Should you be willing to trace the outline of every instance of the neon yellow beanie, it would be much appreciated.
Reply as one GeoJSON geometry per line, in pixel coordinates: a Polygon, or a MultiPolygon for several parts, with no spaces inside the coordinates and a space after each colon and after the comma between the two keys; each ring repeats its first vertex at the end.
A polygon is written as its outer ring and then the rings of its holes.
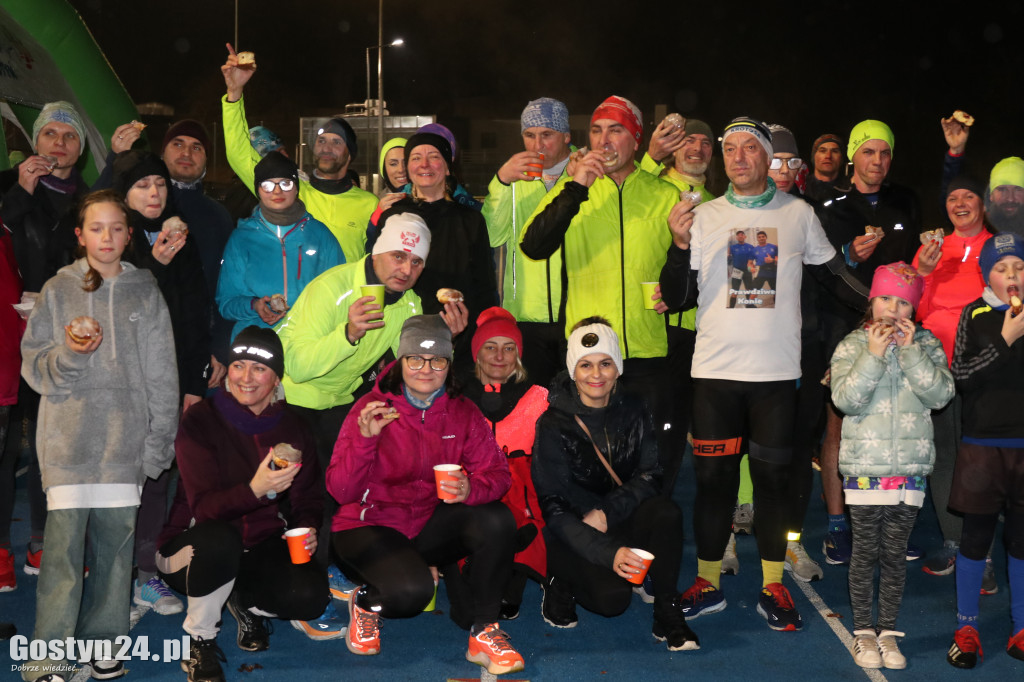
{"type": "Polygon", "coordinates": [[[886,142],[889,146],[891,151],[894,151],[894,136],[888,125],[881,121],[868,119],[859,123],[852,129],[848,143],[847,158],[852,160],[855,153],[859,147],[869,140],[876,139],[886,142]]]}
{"type": "Polygon", "coordinates": [[[1001,186],[1008,185],[1020,187],[1024,187],[1024,161],[1019,157],[1014,156],[1000,160],[993,168],[990,176],[989,191],[1001,186]]]}

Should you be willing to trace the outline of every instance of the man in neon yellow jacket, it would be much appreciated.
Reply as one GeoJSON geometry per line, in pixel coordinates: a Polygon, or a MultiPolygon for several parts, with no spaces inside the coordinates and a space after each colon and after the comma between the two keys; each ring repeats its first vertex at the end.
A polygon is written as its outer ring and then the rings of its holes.
{"type": "Polygon", "coordinates": [[[576,322],[591,315],[603,315],[617,332],[624,363],[624,388],[642,393],[653,410],[660,437],[659,449],[663,457],[669,455],[666,430],[670,401],[666,376],[667,340],[665,322],[654,310],[646,309],[641,283],[657,281],[671,240],[666,217],[678,200],[678,189],[648,173],[640,172],[634,158],[642,136],[641,115],[634,103],[614,95],[599,105],[592,116],[589,135],[590,151],[579,160],[570,160],[566,173],[540,203],[521,235],[521,248],[528,257],[539,259],[548,257],[563,244],[563,314],[566,336],[576,322]]]}
{"type": "Polygon", "coordinates": [[[541,201],[562,177],[571,151],[568,112],[563,102],[547,97],[530,101],[521,114],[521,132],[525,150],[512,155],[491,180],[482,211],[487,222],[490,244],[494,248],[505,246],[505,258],[502,306],[516,318],[523,337],[522,360],[533,382],[545,387],[564,364],[565,350],[564,326],[559,322],[562,256],[560,247],[547,259],[534,260],[523,254],[518,238],[521,230],[541,201]]]}
{"type": "MultiPolygon", "coordinates": [[[[318,131],[312,145],[316,164],[313,178],[299,180],[299,198],[304,202],[309,213],[326,225],[339,241],[348,263],[353,263],[365,256],[366,228],[370,217],[378,204],[375,195],[358,188],[347,178],[350,162],[357,154],[357,143],[355,133],[343,118],[332,118],[318,131]]],[[[251,146],[242,95],[244,87],[255,72],[255,68],[238,68],[236,52],[229,47],[230,53],[226,62],[221,68],[227,87],[227,94],[222,100],[222,109],[226,155],[233,170],[247,187],[254,187],[254,168],[261,158],[251,146]]]]}

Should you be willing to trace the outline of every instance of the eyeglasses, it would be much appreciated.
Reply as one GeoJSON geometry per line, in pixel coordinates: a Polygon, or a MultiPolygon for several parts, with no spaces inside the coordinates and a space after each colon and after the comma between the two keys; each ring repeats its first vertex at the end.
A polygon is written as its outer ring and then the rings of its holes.
{"type": "Polygon", "coordinates": [[[260,188],[267,193],[273,192],[276,186],[280,186],[281,190],[287,192],[295,188],[295,181],[291,179],[283,179],[276,182],[272,180],[265,180],[260,182],[260,188]]]}
{"type": "Polygon", "coordinates": [[[788,159],[773,158],[770,163],[770,170],[780,170],[785,162],[787,164],[789,169],[796,170],[800,168],[803,162],[801,158],[796,157],[788,159]]]}
{"type": "Polygon", "coordinates": [[[413,355],[404,357],[409,370],[420,371],[428,362],[432,371],[443,371],[447,369],[449,365],[449,358],[436,356],[428,360],[420,356],[413,355]]]}

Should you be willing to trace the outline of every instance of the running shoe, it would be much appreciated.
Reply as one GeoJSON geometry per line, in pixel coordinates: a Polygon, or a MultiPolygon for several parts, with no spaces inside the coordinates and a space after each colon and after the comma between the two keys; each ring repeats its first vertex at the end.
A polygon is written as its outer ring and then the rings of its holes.
{"type": "Polygon", "coordinates": [[[913,561],[921,559],[925,553],[921,547],[912,542],[908,542],[905,557],[906,561],[913,561]]]}
{"type": "Polygon", "coordinates": [[[253,613],[243,606],[237,591],[233,591],[226,604],[230,613],[235,619],[238,627],[236,641],[239,648],[246,651],[256,652],[265,650],[269,648],[269,632],[267,619],[253,613]]]}
{"type": "Polygon", "coordinates": [[[642,584],[637,586],[633,587],[634,594],[638,595],[644,603],[654,603],[654,596],[653,581],[649,573],[645,577],[642,584]]]}
{"type": "Polygon", "coordinates": [[[799,631],[802,627],[802,620],[796,609],[789,592],[781,583],[772,583],[762,588],[759,598],[757,610],[766,620],[770,628],[779,631],[799,631]]]}
{"type": "Polygon", "coordinates": [[[669,601],[655,601],[652,634],[657,640],[666,642],[669,651],[687,651],[700,649],[699,637],[688,627],[679,594],[669,601]]]}
{"type": "Polygon", "coordinates": [[[543,584],[543,593],[541,609],[544,621],[553,627],[566,629],[576,627],[578,620],[575,608],[575,599],[565,582],[551,576],[543,584]]]}
{"type": "Polygon", "coordinates": [[[136,605],[148,607],[159,615],[170,615],[182,612],[184,608],[182,601],[176,597],[162,579],[156,576],[141,585],[134,580],[134,593],[133,600],[136,605]]]}
{"type": "Polygon", "coordinates": [[[727,602],[723,591],[715,587],[707,580],[698,576],[692,586],[681,595],[680,599],[682,612],[686,620],[692,620],[701,616],[718,612],[726,608],[727,602]]]}
{"type": "Polygon", "coordinates": [[[841,531],[829,531],[826,535],[823,545],[823,551],[827,563],[831,565],[844,565],[849,563],[852,550],[852,532],[848,529],[841,531]]]}
{"type": "Polygon", "coordinates": [[[336,565],[332,564],[328,566],[328,577],[330,589],[333,598],[336,599],[347,601],[352,593],[358,586],[349,580],[341,570],[336,565]]]}
{"type": "Polygon", "coordinates": [[[1007,653],[1016,659],[1024,661],[1024,628],[1023,628],[1008,640],[1007,653]]]}
{"type": "Polygon", "coordinates": [[[226,682],[220,662],[226,662],[226,658],[215,639],[204,640],[193,635],[190,639],[190,650],[187,657],[182,658],[180,665],[183,671],[187,673],[187,682],[226,682]]]}
{"type": "Polygon", "coordinates": [[[40,566],[43,550],[41,549],[35,552],[27,551],[26,556],[26,561],[23,568],[26,575],[39,575],[40,571],[40,566]]]}
{"type": "Polygon", "coordinates": [[[353,593],[349,600],[349,615],[350,619],[345,638],[348,649],[353,653],[360,655],[375,655],[379,653],[381,645],[380,639],[381,623],[381,615],[371,610],[365,610],[357,605],[358,591],[353,593]]]}
{"type": "Polygon", "coordinates": [[[466,659],[483,667],[492,675],[496,675],[524,670],[524,660],[522,656],[511,644],[507,633],[500,629],[498,623],[492,623],[475,635],[470,635],[466,659]]]}
{"type": "Polygon", "coordinates": [[[753,535],[754,510],[751,502],[737,505],[734,511],[733,522],[733,529],[734,533],[739,534],[753,535]]]}
{"type": "Polygon", "coordinates": [[[102,680],[113,679],[120,677],[126,674],[127,670],[124,666],[123,661],[114,659],[95,659],[88,662],[92,670],[91,675],[92,679],[102,680]]]}
{"type": "Polygon", "coordinates": [[[328,604],[324,612],[319,618],[307,621],[297,620],[290,620],[292,626],[314,641],[339,639],[345,636],[347,627],[337,612],[332,600],[328,604]]]}
{"type": "Polygon", "coordinates": [[[947,540],[936,554],[927,559],[922,567],[922,571],[928,574],[938,576],[943,576],[950,575],[954,572],[957,553],[959,552],[959,546],[957,542],[947,540]]]}
{"type": "Polygon", "coordinates": [[[820,565],[809,557],[801,543],[794,541],[789,541],[787,545],[784,568],[789,571],[794,578],[804,582],[809,582],[822,579],[824,574],[820,565]]]}
{"type": "Polygon", "coordinates": [[[967,669],[974,668],[978,662],[984,658],[978,631],[973,626],[962,626],[955,632],[953,641],[947,653],[947,661],[955,667],[967,669]]]}

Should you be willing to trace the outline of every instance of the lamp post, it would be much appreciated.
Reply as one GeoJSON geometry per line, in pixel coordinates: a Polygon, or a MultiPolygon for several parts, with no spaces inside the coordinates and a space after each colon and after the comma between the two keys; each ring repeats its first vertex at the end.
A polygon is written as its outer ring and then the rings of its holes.
{"type": "MultiPolygon", "coordinates": [[[[366,47],[366,69],[367,73],[366,80],[367,85],[366,92],[366,114],[368,123],[370,114],[369,108],[371,100],[371,69],[370,52],[374,49],[378,49],[377,72],[378,87],[377,96],[378,123],[377,148],[378,152],[383,147],[383,99],[382,56],[383,48],[401,46],[405,41],[401,38],[397,38],[387,45],[383,45],[379,35],[378,45],[366,47]]],[[[373,176],[372,165],[372,154],[367,154],[367,186],[370,190],[370,183],[373,176]]],[[[371,191],[376,192],[378,188],[374,186],[371,191]]],[[[369,130],[369,124],[366,129],[369,130]]]]}

